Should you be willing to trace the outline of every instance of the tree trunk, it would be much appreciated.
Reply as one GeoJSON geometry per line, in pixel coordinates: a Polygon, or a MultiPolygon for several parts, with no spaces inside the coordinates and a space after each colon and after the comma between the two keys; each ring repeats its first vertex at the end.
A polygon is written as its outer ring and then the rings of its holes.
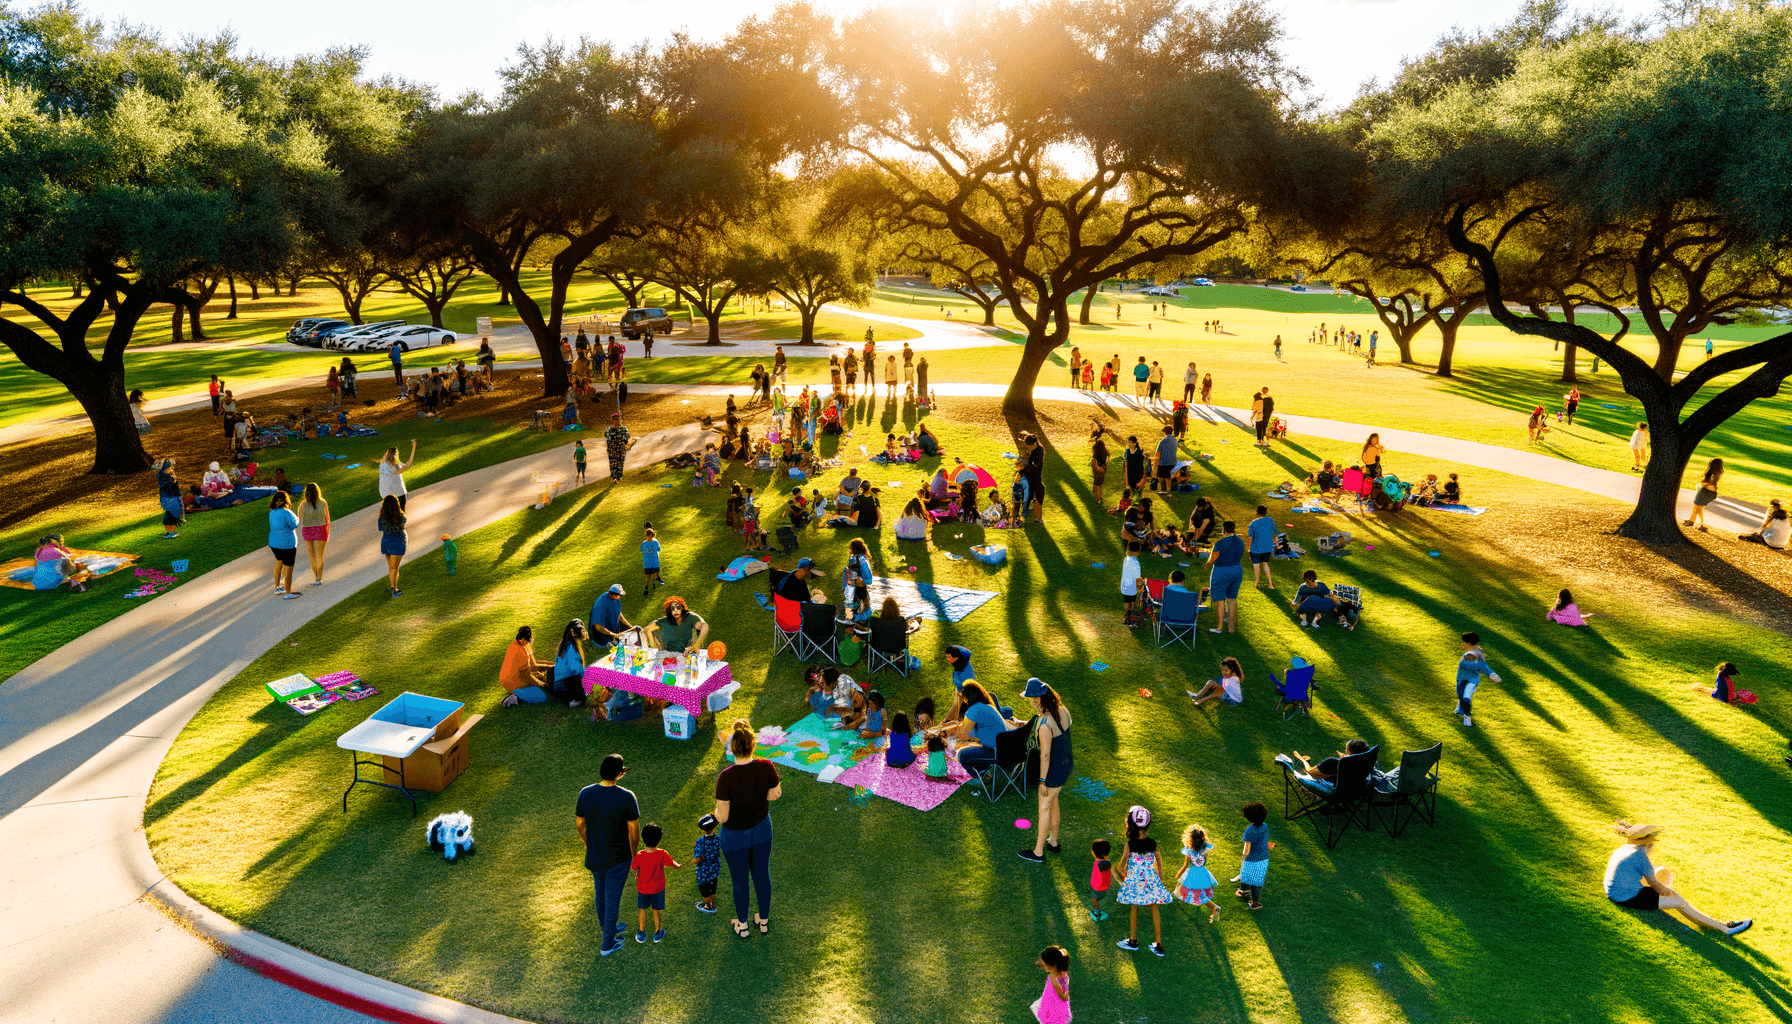
{"type": "MultiPolygon", "coordinates": [[[[105,349],[99,359],[94,359],[88,348],[86,334],[103,302],[99,292],[115,292],[113,287],[91,282],[88,297],[56,327],[45,323],[54,333],[56,345],[28,327],[9,320],[0,320],[0,339],[29,369],[57,380],[78,401],[89,418],[95,435],[94,459],[90,473],[135,473],[151,465],[128,405],[123,354],[127,342],[152,302],[142,292],[121,303],[119,312],[108,329],[105,349]]],[[[177,305],[175,315],[177,324],[182,311],[177,305]]]]}
{"type": "Polygon", "coordinates": [[[1067,303],[1060,299],[1036,318],[1030,327],[1020,362],[1003,400],[1002,409],[1004,416],[1012,421],[1037,422],[1033,394],[1038,375],[1049,357],[1064,341],[1068,333],[1068,316],[1067,303]]]}
{"type": "Polygon", "coordinates": [[[1459,327],[1465,322],[1467,317],[1479,303],[1472,305],[1458,304],[1449,318],[1439,316],[1435,318],[1441,334],[1442,344],[1440,356],[1436,371],[1437,377],[1453,377],[1453,353],[1457,343],[1459,327]]]}
{"type": "Polygon", "coordinates": [[[178,302],[172,304],[171,339],[172,343],[181,343],[185,341],[184,328],[184,321],[185,311],[178,302]]]}
{"type": "Polygon", "coordinates": [[[84,282],[79,276],[74,276],[72,283],[70,299],[79,299],[83,297],[84,282]]]}
{"type": "Polygon", "coordinates": [[[1576,366],[1578,346],[1573,343],[1565,343],[1564,352],[1560,381],[1574,386],[1578,383],[1576,366]]]}
{"type": "Polygon", "coordinates": [[[1092,324],[1091,317],[1092,304],[1097,292],[1097,287],[1092,285],[1086,289],[1081,303],[1078,324],[1086,326],[1092,324]]]}
{"type": "Polygon", "coordinates": [[[76,378],[63,382],[89,417],[95,434],[95,451],[91,474],[121,474],[140,472],[150,467],[150,458],[144,447],[128,405],[122,372],[114,374],[103,369],[93,380],[76,378]]]}
{"type": "Polygon", "coordinates": [[[726,299],[712,308],[704,310],[704,315],[708,325],[708,336],[705,344],[711,346],[720,346],[720,323],[726,299]]]}
{"type": "Polygon", "coordinates": [[[238,319],[238,294],[233,275],[227,278],[230,302],[229,309],[226,320],[234,320],[238,319]]]}
{"type": "Polygon", "coordinates": [[[819,307],[813,309],[802,306],[798,306],[801,322],[801,336],[799,344],[804,345],[814,345],[814,325],[819,307]]]}
{"type": "Polygon", "coordinates": [[[443,314],[447,300],[439,299],[422,298],[430,316],[432,326],[438,329],[444,328],[443,314]]]}
{"type": "Polygon", "coordinates": [[[1659,545],[1677,545],[1686,542],[1679,526],[1677,505],[1682,478],[1693,447],[1682,436],[1678,415],[1663,386],[1659,388],[1644,388],[1644,393],[1636,396],[1642,404],[1649,427],[1651,451],[1644,473],[1638,502],[1632,513],[1616,531],[1617,535],[1659,545]]]}
{"type": "Polygon", "coordinates": [[[296,292],[300,282],[299,278],[295,276],[289,279],[289,284],[287,293],[287,297],[296,297],[296,292]]]}
{"type": "Polygon", "coordinates": [[[512,306],[511,295],[509,288],[500,284],[500,292],[497,304],[500,306],[512,306]]]}
{"type": "Polygon", "coordinates": [[[249,288],[251,301],[259,301],[259,287],[253,276],[249,276],[245,279],[249,288]]]}

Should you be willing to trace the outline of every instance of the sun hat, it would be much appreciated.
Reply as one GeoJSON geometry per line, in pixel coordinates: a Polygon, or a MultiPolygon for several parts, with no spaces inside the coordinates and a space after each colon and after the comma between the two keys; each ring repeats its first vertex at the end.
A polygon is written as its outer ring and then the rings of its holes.
{"type": "Polygon", "coordinates": [[[1027,698],[1041,698],[1049,691],[1049,687],[1036,677],[1030,677],[1026,682],[1023,696],[1027,698]]]}
{"type": "Polygon", "coordinates": [[[209,464],[208,470],[214,472],[220,471],[220,466],[218,462],[214,461],[209,464]]]}
{"type": "Polygon", "coordinates": [[[1136,827],[1143,829],[1149,827],[1152,819],[1151,811],[1140,805],[1134,805],[1127,811],[1127,820],[1136,827]]]}
{"type": "Polygon", "coordinates": [[[608,593],[618,595],[624,595],[627,593],[621,584],[612,584],[608,589],[608,593]]]}
{"type": "Polygon", "coordinates": [[[1624,837],[1628,844],[1639,845],[1656,840],[1664,830],[1662,826],[1647,824],[1632,824],[1622,819],[1618,819],[1614,824],[1613,831],[1624,837]]]}

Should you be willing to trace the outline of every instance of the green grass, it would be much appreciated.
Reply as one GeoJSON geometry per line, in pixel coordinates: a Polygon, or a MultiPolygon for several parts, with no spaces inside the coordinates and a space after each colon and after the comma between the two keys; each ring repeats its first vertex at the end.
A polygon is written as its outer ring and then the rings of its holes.
{"type": "MultiPolygon", "coordinates": [[[[962,791],[928,815],[787,771],[776,823],[774,935],[742,942],[691,908],[693,880],[672,875],[667,942],[596,959],[597,923],[571,820],[574,796],[610,750],[628,756],[645,817],[667,827],[671,852],[684,862],[723,754],[709,726],[690,744],[662,739],[655,721],[595,726],[563,708],[497,709],[496,667],[516,625],[534,623],[543,645],[613,580],[630,585],[626,613],[642,621],[635,525],[647,518],[662,528],[670,587],[710,620],[744,686],[733,710],[758,725],[794,723],[803,711],[799,665],[766,657],[769,621],[742,584],[712,579],[740,545],[720,532],[720,495],[692,492],[668,471],[521,512],[460,540],[460,574],[449,581],[438,555],[409,564],[401,601],[372,586],[297,632],[221,690],[184,731],[159,773],[144,819],[160,867],[189,893],[243,924],[382,977],[536,1020],[1021,1021],[1042,983],[1032,958],[1048,942],[1071,950],[1078,1019],[1143,1021],[1782,1022],[1792,1010],[1785,969],[1787,898],[1760,867],[1783,859],[1788,802],[1778,759],[1789,720],[1770,687],[1755,710],[1727,709],[1688,691],[1719,657],[1747,657],[1746,680],[1769,681],[1792,669],[1785,638],[1680,598],[1639,600],[1636,580],[1616,572],[1569,579],[1596,626],[1579,632],[1542,623],[1544,600],[1565,581],[1509,544],[1517,510],[1559,500],[1559,491],[1491,473],[1476,477],[1504,506],[1480,520],[1413,513],[1387,520],[1291,519],[1298,541],[1338,526],[1358,533],[1352,557],[1274,563],[1283,585],[1298,566],[1373,595],[1361,630],[1299,630],[1283,603],[1246,587],[1237,638],[1200,637],[1200,652],[1157,651],[1143,635],[1118,629],[1116,523],[1093,508],[1080,447],[1053,454],[1051,527],[1012,534],[1007,567],[944,559],[985,538],[980,528],[943,527],[932,551],[874,536],[878,571],[1001,592],[960,624],[929,624],[917,638],[920,673],[878,680],[895,708],[951,694],[939,647],[960,642],[975,650],[983,679],[1006,698],[1032,673],[1054,684],[1075,716],[1076,775],[1107,784],[1111,799],[1063,798],[1065,856],[1038,868],[1017,861],[1031,804],[988,805],[962,791]],[[1232,901],[1216,928],[1173,906],[1165,916],[1166,960],[1114,950],[1126,920],[1087,920],[1088,842],[1119,832],[1129,803],[1149,805],[1165,846],[1191,821],[1213,830],[1217,876],[1233,874],[1244,801],[1277,807],[1266,910],[1251,915],[1232,901]],[[489,717],[471,733],[472,768],[411,820],[394,793],[360,790],[342,814],[345,760],[334,739],[373,708],[343,705],[303,720],[268,701],[260,683],[290,672],[356,671],[391,698],[406,688],[463,701],[489,717]],[[1445,741],[1440,821],[1397,840],[1354,832],[1333,852],[1281,817],[1276,751],[1328,754],[1357,734],[1397,752],[1445,741]],[[1707,911],[1762,920],[1744,941],[1693,934],[1669,919],[1611,908],[1597,885],[1617,815],[1672,825],[1658,858],[1682,870],[1682,887],[1707,911]],[[1482,689],[1473,731],[1446,715],[1460,630],[1479,628],[1504,683],[1482,689]],[[1282,721],[1265,675],[1298,652],[1320,666],[1315,717],[1282,721]],[[421,821],[460,808],[475,816],[479,853],[447,866],[420,842],[421,821]],[[1221,653],[1242,658],[1247,704],[1193,709],[1180,691],[1210,676],[1221,653]]],[[[1204,491],[1239,519],[1287,468],[1234,440],[1201,475],[1204,491]]],[[[939,417],[931,423],[950,449],[1005,475],[1007,438],[939,417]]],[[[802,542],[835,576],[849,538],[816,533],[802,542]]],[[[871,480],[918,482],[920,471],[877,469],[871,480]]],[[[1223,433],[1196,431],[1191,440],[1214,451],[1223,433]]]]}

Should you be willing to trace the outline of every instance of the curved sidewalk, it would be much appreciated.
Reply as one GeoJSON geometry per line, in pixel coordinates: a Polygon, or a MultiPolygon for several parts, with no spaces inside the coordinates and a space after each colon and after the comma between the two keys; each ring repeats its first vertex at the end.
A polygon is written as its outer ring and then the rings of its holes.
{"type": "MultiPolygon", "coordinates": [[[[156,771],[181,728],[216,690],[298,627],[384,574],[370,507],[336,521],[326,584],[291,602],[272,598],[268,554],[257,550],[136,608],[29,667],[0,686],[0,849],[7,850],[0,901],[0,948],[10,963],[0,982],[0,1019],[26,1021],[353,1020],[345,1005],[386,1020],[495,1021],[508,1019],[353,971],[234,925],[196,903],[161,876],[142,833],[143,806],[156,771]],[[230,952],[227,960],[188,936],[145,898],[166,903],[206,940],[230,952]]],[[[1497,446],[1311,417],[1288,416],[1292,434],[1356,444],[1377,429],[1391,451],[1513,473],[1622,501],[1635,501],[1638,478],[1497,446]]],[[[420,488],[410,498],[412,560],[435,551],[440,533],[464,534],[517,511],[534,500],[533,472],[564,470],[564,452],[551,450],[420,488]]],[[[637,467],[695,447],[703,434],[694,424],[646,436],[630,460],[637,467]]],[[[1042,400],[1081,402],[1093,410],[1140,410],[1139,401],[1118,395],[1040,387],[1042,400]]],[[[1243,444],[1243,411],[1196,406],[1198,419],[1236,428],[1243,444]]],[[[722,386],[644,385],[639,391],[712,396],[741,390],[722,386]]],[[[1000,397],[1000,385],[939,385],[941,397],[1000,397]]]]}
{"type": "MultiPolygon", "coordinates": [[[[304,598],[284,602],[271,595],[270,559],[265,549],[250,553],[143,604],[25,669],[0,687],[0,849],[6,850],[0,904],[0,952],[9,962],[0,976],[0,1021],[362,1020],[359,1009],[382,1020],[501,1021],[501,1017],[352,971],[235,925],[201,906],[162,877],[143,836],[143,809],[156,770],[183,726],[216,690],[297,628],[385,574],[371,506],[333,523],[325,586],[304,586],[304,598]],[[170,907],[207,941],[230,951],[224,960],[147,902],[150,898],[170,907]]],[[[538,492],[534,471],[564,471],[565,451],[553,450],[462,475],[412,492],[409,503],[410,560],[427,556],[440,546],[439,535],[468,533],[527,506],[538,492]]],[[[629,459],[639,467],[691,448],[701,434],[695,424],[645,436],[629,459]]],[[[601,457],[591,486],[606,486],[601,457]]]]}

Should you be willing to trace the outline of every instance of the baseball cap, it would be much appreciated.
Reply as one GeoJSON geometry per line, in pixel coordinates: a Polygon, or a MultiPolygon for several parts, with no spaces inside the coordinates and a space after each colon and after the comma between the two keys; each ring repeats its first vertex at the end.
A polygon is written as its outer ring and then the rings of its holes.
{"type": "Polygon", "coordinates": [[[718,819],[712,814],[705,814],[698,820],[697,825],[700,830],[707,831],[711,830],[719,825],[718,819]]]}
{"type": "Polygon", "coordinates": [[[608,589],[608,593],[618,595],[624,595],[627,593],[621,584],[613,584],[608,589]]]}
{"type": "Polygon", "coordinates": [[[796,569],[818,568],[817,564],[812,558],[804,557],[797,564],[796,569]]]}

